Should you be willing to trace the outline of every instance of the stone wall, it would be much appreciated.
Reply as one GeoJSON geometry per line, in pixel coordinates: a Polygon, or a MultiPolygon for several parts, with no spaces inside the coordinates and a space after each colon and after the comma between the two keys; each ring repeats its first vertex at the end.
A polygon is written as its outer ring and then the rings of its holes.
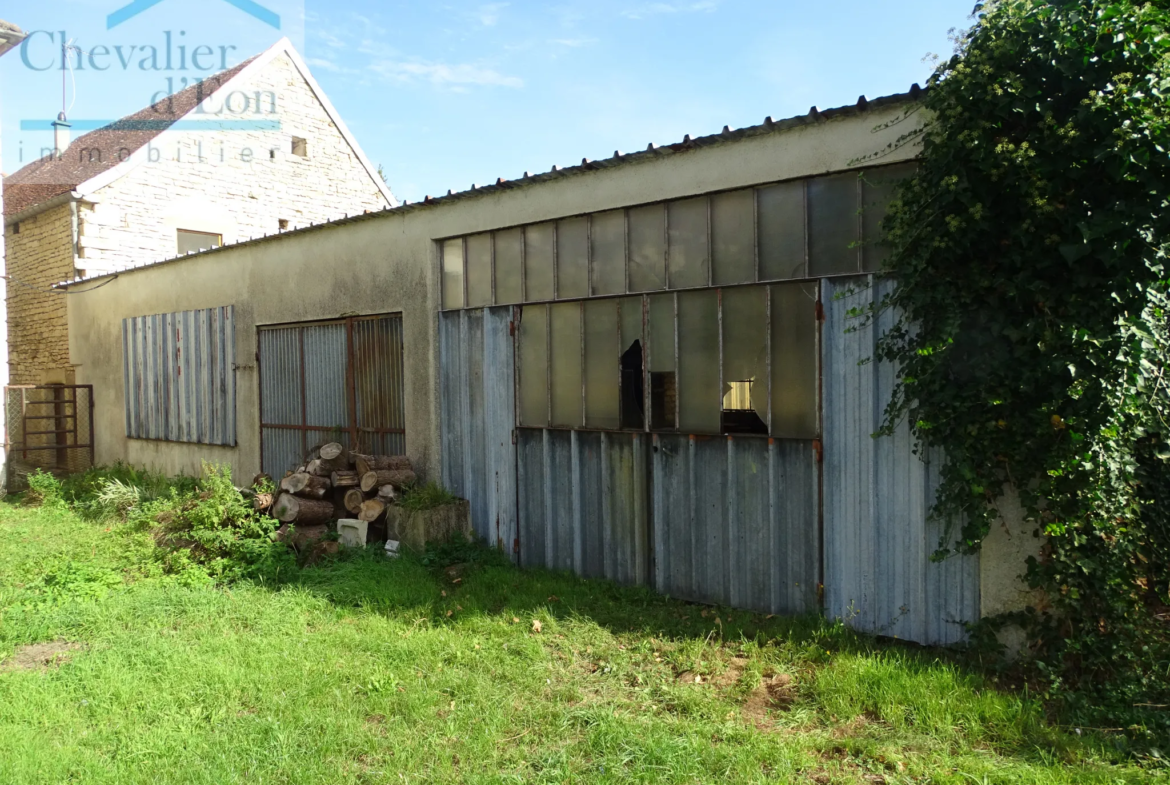
{"type": "Polygon", "coordinates": [[[42,384],[48,382],[70,382],[66,296],[63,292],[50,292],[52,285],[72,278],[74,270],[74,238],[72,205],[64,204],[6,228],[7,271],[9,276],[8,309],[10,383],[16,385],[42,384]]]}

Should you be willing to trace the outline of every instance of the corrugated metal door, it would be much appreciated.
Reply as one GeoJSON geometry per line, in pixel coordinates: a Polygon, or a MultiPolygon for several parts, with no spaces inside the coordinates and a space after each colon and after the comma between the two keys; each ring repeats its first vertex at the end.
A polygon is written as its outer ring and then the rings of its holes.
{"type": "Polygon", "coordinates": [[[312,446],[328,441],[339,441],[355,451],[396,455],[405,453],[405,429],[402,322],[398,314],[323,322],[259,328],[259,345],[262,469],[276,478],[297,465],[312,446]]]}

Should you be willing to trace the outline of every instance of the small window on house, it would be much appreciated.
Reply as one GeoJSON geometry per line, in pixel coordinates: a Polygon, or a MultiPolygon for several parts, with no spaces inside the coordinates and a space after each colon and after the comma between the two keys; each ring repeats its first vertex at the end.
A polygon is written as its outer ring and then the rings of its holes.
{"type": "Polygon", "coordinates": [[[282,231],[289,229],[289,223],[288,219],[279,219],[278,222],[279,229],[282,231]]]}
{"type": "Polygon", "coordinates": [[[178,229],[177,234],[177,249],[179,255],[198,252],[222,246],[222,235],[218,234],[178,229]]]}
{"type": "Polygon", "coordinates": [[[13,224],[13,234],[19,234],[20,232],[20,224],[21,223],[17,222],[13,224]]]}
{"type": "Polygon", "coordinates": [[[292,154],[304,158],[308,157],[307,139],[293,136],[292,139],[292,154]]]}

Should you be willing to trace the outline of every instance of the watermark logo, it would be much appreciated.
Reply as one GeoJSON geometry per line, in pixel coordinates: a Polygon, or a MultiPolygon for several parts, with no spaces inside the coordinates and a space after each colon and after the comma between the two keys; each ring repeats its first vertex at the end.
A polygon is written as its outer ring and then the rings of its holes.
{"type": "MultiPolygon", "coordinates": [[[[223,0],[223,1],[277,30],[281,29],[281,19],[280,15],[252,0],[223,0]]],[[[107,29],[112,29],[139,15],[166,0],[134,0],[129,4],[107,16],[107,29]]]]}

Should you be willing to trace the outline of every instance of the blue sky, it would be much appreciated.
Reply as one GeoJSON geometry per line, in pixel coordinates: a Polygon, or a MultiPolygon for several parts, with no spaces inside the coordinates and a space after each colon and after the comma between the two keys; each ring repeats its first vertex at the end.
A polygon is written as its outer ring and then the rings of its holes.
{"type": "MultiPolygon", "coordinates": [[[[383,166],[394,193],[409,200],[550,168],[646,147],[712,132],[806,112],[810,106],[831,107],[904,90],[932,72],[925,55],[950,53],[949,30],[968,26],[973,0],[903,0],[894,4],[841,0],[813,3],[794,0],[564,0],[560,2],[374,2],[370,0],[266,0],[261,3],[282,17],[279,31],[222,0],[165,0],[110,30],[107,18],[132,0],[19,0],[7,3],[2,16],[28,30],[63,31],[83,49],[163,43],[165,30],[191,45],[205,44],[237,61],[287,35],[294,40],[371,160],[383,166]]],[[[49,36],[42,33],[30,47],[27,65],[16,51],[0,61],[0,91],[4,171],[15,171],[51,139],[46,131],[21,130],[21,121],[50,119],[61,109],[62,71],[32,71],[49,63],[49,36]]],[[[66,74],[70,118],[113,119],[140,109],[168,85],[166,74],[131,67],[66,74]]]]}

